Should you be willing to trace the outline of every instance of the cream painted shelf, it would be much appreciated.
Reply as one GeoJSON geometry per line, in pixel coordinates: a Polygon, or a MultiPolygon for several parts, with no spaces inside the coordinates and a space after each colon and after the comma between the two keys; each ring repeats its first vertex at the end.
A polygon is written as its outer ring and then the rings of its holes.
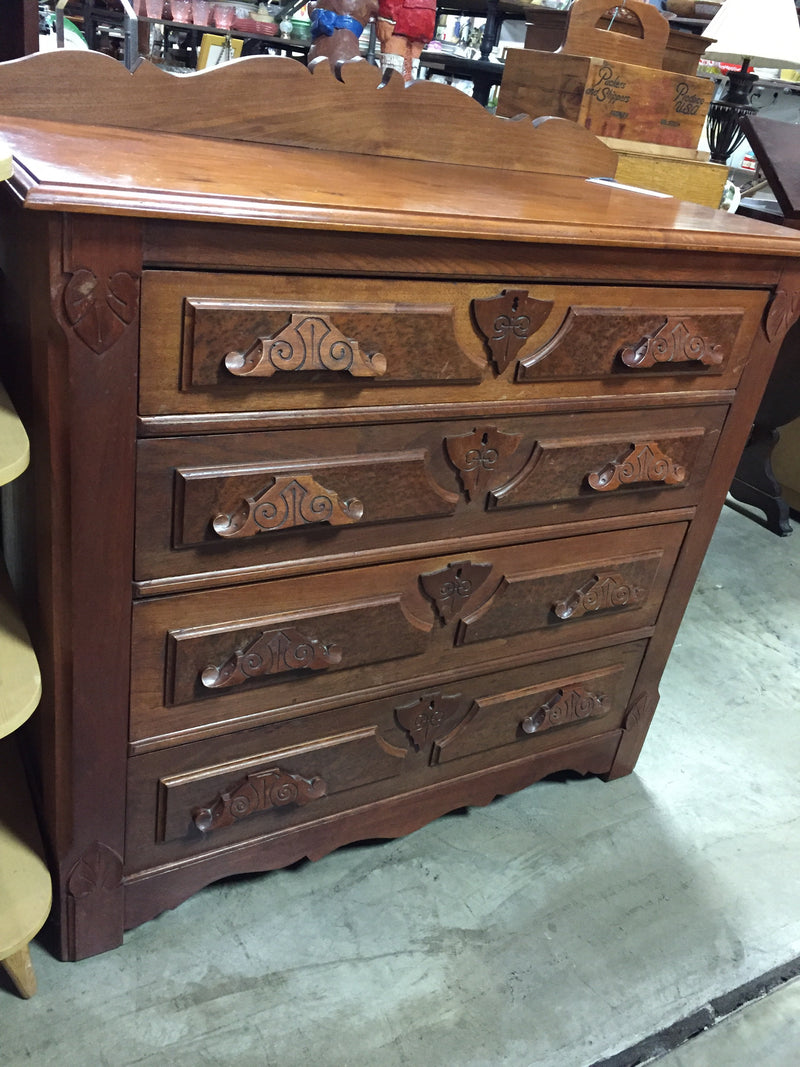
{"type": "Polygon", "coordinates": [[[0,485],[4,485],[14,479],[26,469],[29,459],[29,448],[27,435],[2,385],[0,385],[0,485]]]}
{"type": "Polygon", "coordinates": [[[41,693],[41,685],[38,664],[24,626],[19,616],[9,579],[0,559],[0,738],[10,734],[26,721],[38,705],[41,693]]]}
{"type": "MultiPolygon", "coordinates": [[[[31,997],[37,988],[28,946],[46,920],[51,904],[51,880],[42,856],[42,845],[15,739],[9,736],[35,711],[42,693],[38,663],[16,606],[12,588],[4,567],[0,566],[0,739],[0,832],[0,962],[23,997],[31,997]]],[[[0,386],[0,485],[11,481],[25,470],[29,457],[28,437],[4,390],[0,386]]],[[[9,173],[0,149],[0,175],[9,173]]]]}
{"type": "Polygon", "coordinates": [[[14,739],[9,737],[0,742],[0,961],[21,995],[27,998],[36,992],[36,981],[29,953],[29,943],[39,931],[47,918],[51,904],[51,880],[42,856],[42,845],[14,739]]]}

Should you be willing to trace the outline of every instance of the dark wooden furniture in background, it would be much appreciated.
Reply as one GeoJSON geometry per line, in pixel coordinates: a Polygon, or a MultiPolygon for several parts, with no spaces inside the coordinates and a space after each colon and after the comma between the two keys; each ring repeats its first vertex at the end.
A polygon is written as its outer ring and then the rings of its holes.
{"type": "Polygon", "coordinates": [[[452,808],[483,803],[566,768],[613,778],[632,771],[656,706],[660,678],[778,346],[793,317],[800,284],[800,237],[781,229],[588,180],[613,173],[615,156],[585,131],[560,120],[505,122],[442,84],[377,85],[379,73],[366,63],[348,64],[340,80],[287,59],[254,58],[186,80],[144,65],[134,73],[96,53],[39,56],[0,69],[1,133],[12,145],[17,168],[0,201],[6,283],[2,305],[3,373],[32,439],[32,472],[8,506],[9,552],[45,677],[35,748],[44,821],[52,854],[62,955],[74,959],[112,947],[133,927],[223,875],[276,868],[359,839],[403,835],[452,808]]]}
{"type": "Polygon", "coordinates": [[[472,81],[473,85],[472,98],[483,106],[487,106],[492,88],[501,82],[504,68],[502,64],[488,60],[469,59],[463,56],[441,51],[425,49],[421,54],[420,65],[424,77],[430,79],[431,75],[440,74],[450,79],[462,79],[472,81]]]}
{"type": "Polygon", "coordinates": [[[39,33],[38,0],[3,0],[1,21],[3,30],[0,34],[0,62],[15,59],[38,51],[39,33]]]}
{"type": "MultiPolygon", "coordinates": [[[[789,330],[781,347],[730,490],[733,498],[763,511],[769,529],[781,536],[791,535],[790,507],[784,498],[781,485],[774,476],[771,458],[780,436],[779,429],[800,416],[800,328],[796,325],[789,330]]],[[[742,122],[749,143],[777,201],[777,209],[774,213],[747,206],[747,202],[739,209],[741,214],[783,224],[794,229],[800,228],[800,126],[755,115],[745,117],[742,122]]]]}

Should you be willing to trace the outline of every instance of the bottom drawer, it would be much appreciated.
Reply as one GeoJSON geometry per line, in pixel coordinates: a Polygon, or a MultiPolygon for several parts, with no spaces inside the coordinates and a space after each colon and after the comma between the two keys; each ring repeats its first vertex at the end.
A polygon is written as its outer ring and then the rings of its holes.
{"type": "Polygon", "coordinates": [[[400,691],[396,696],[133,757],[129,761],[129,794],[126,866],[129,873],[223,849],[247,841],[263,840],[266,849],[283,834],[355,808],[367,810],[371,803],[413,792],[417,803],[421,790],[458,777],[620,729],[646,644],[645,640],[416,691],[400,691]]]}

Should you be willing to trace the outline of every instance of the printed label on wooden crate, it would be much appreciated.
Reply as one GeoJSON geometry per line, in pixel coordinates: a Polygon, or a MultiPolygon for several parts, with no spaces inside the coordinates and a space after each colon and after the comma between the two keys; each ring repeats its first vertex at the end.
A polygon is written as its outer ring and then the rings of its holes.
{"type": "Polygon", "coordinates": [[[579,121],[597,135],[649,141],[678,147],[693,148],[697,145],[713,90],[713,82],[707,80],[592,57],[584,90],[579,121]]]}

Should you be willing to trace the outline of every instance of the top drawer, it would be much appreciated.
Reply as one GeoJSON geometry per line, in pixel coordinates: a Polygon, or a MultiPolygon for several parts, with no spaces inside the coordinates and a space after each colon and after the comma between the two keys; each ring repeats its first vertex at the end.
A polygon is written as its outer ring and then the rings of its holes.
{"type": "Polygon", "coordinates": [[[284,411],[419,404],[438,403],[542,399],[601,394],[620,395],[735,388],[767,297],[758,291],[668,289],[649,287],[540,285],[274,276],[148,271],[143,279],[140,387],[140,412],[147,415],[256,411],[284,411]]]}

